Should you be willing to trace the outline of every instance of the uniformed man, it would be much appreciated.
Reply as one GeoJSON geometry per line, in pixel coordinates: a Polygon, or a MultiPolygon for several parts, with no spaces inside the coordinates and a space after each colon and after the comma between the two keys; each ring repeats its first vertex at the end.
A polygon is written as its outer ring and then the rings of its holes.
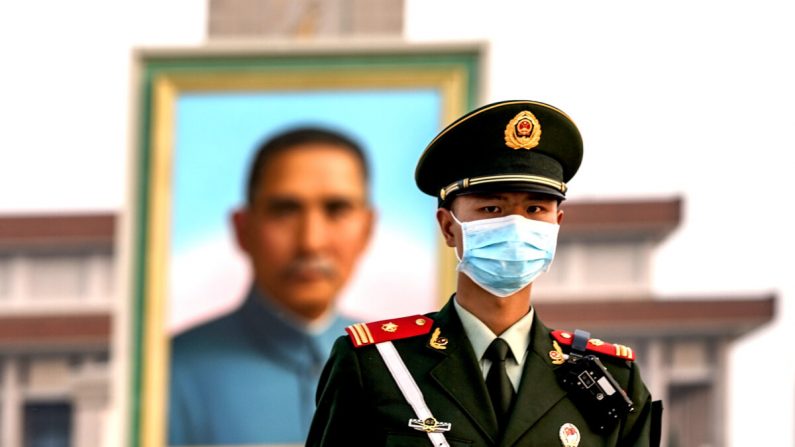
{"type": "Polygon", "coordinates": [[[586,332],[553,331],[544,326],[531,305],[532,282],[548,268],[554,256],[558,229],[564,215],[559,205],[565,197],[568,182],[578,170],[582,157],[582,139],[576,126],[564,112],[544,103],[517,100],[495,103],[470,112],[445,128],[427,147],[416,168],[416,182],[423,192],[438,197],[437,222],[446,244],[454,248],[458,259],[457,291],[440,312],[348,326],[348,336],[338,339],[319,382],[316,411],[307,443],[308,447],[367,446],[647,446],[652,444],[652,399],[640,376],[631,349],[590,338],[586,332]]]}

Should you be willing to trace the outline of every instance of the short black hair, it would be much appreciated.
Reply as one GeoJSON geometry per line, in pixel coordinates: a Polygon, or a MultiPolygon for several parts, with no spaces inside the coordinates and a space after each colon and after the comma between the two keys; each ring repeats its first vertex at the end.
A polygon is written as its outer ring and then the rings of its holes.
{"type": "Polygon", "coordinates": [[[253,204],[257,188],[267,165],[274,156],[282,152],[304,144],[321,143],[337,146],[351,153],[359,162],[365,182],[369,183],[370,175],[368,161],[362,146],[352,138],[340,132],[325,128],[317,127],[298,127],[277,134],[264,141],[258,148],[250,168],[247,185],[247,202],[249,206],[253,204]]]}

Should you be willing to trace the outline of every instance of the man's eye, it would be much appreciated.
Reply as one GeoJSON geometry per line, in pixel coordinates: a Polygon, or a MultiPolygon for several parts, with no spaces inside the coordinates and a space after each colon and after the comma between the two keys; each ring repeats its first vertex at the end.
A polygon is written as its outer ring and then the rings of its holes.
{"type": "Polygon", "coordinates": [[[489,205],[490,206],[485,206],[481,208],[482,211],[486,213],[491,214],[498,213],[501,209],[497,206],[489,205]]]}
{"type": "Polygon", "coordinates": [[[543,211],[543,208],[540,206],[536,205],[532,205],[527,208],[527,212],[531,214],[538,213],[543,211]]]}
{"type": "Polygon", "coordinates": [[[332,201],[325,204],[324,208],[327,215],[331,217],[339,217],[349,212],[354,208],[353,204],[347,201],[332,201]]]}

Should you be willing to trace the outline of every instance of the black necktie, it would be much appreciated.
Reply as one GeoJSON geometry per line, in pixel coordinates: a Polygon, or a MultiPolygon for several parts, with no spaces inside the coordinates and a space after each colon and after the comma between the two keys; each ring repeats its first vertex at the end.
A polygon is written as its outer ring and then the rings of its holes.
{"type": "Polygon", "coordinates": [[[509,417],[514,394],[514,390],[506,371],[506,359],[509,354],[509,346],[503,339],[497,338],[489,345],[483,357],[493,362],[486,377],[486,385],[499,425],[500,431],[504,431],[506,425],[509,417]]]}

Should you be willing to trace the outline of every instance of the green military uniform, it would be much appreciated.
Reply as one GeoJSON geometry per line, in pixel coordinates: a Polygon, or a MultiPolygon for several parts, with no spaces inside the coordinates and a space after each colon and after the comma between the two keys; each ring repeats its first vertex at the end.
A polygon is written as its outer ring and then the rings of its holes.
{"type": "MultiPolygon", "coordinates": [[[[437,420],[451,424],[450,430],[444,434],[451,446],[561,446],[560,429],[566,423],[572,424],[581,432],[579,447],[598,446],[648,446],[651,421],[651,396],[641,380],[637,366],[632,361],[601,355],[604,364],[635,404],[635,410],[613,431],[605,435],[595,432],[558,382],[555,373],[553,336],[536,315],[533,321],[529,351],[513,411],[504,436],[500,443],[496,417],[491,407],[479,363],[473,352],[451,300],[439,313],[427,315],[434,321],[428,333],[394,341],[395,346],[420,389],[428,406],[437,420]],[[441,350],[430,343],[437,328],[446,342],[441,350]]],[[[374,345],[357,348],[349,337],[342,337],[336,343],[318,387],[318,406],[306,446],[431,446],[426,433],[408,427],[409,419],[416,417],[395,383],[374,345]]]]}
{"type": "MultiPolygon", "coordinates": [[[[306,445],[310,447],[389,446],[443,446],[445,441],[451,446],[555,446],[574,447],[601,446],[654,446],[659,421],[657,407],[642,381],[630,349],[583,336],[549,330],[534,314],[524,359],[517,391],[501,420],[491,403],[505,400],[490,396],[488,389],[495,390],[493,381],[489,384],[465,328],[452,300],[438,313],[347,327],[349,336],[338,339],[319,382],[317,406],[306,445]],[[562,373],[573,369],[577,378],[584,360],[599,365],[589,354],[597,355],[614,381],[603,375],[601,366],[586,386],[588,393],[595,382],[608,393],[583,399],[581,391],[570,386],[578,381],[562,373]],[[621,395],[623,389],[635,410],[631,412],[617,411],[612,407],[605,413],[603,404],[621,395]],[[566,357],[567,339],[574,337],[576,349],[566,357]],[[614,425],[595,422],[607,414],[614,425]],[[405,370],[393,366],[402,360],[405,370]]],[[[451,123],[429,144],[419,161],[415,175],[419,189],[438,198],[440,207],[450,209],[456,196],[473,193],[526,192],[559,200],[565,199],[567,184],[579,168],[582,158],[582,138],[570,117],[552,106],[532,101],[507,101],[483,106],[451,123]]],[[[486,266],[499,281],[509,278],[497,262],[486,266]]]]}

